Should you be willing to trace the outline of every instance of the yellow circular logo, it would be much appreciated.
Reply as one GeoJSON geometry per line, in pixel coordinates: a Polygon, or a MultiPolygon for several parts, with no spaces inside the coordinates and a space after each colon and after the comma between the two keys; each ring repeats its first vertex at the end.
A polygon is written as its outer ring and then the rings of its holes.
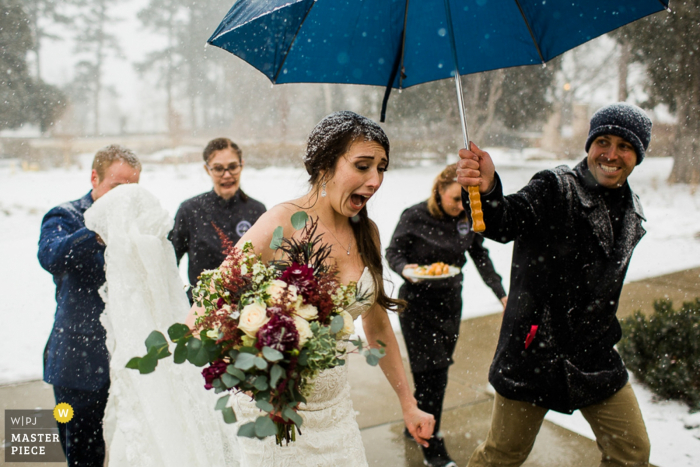
{"type": "Polygon", "coordinates": [[[56,421],[60,423],[66,423],[70,421],[73,417],[74,413],[73,408],[67,403],[62,402],[56,405],[53,411],[53,414],[56,421]]]}

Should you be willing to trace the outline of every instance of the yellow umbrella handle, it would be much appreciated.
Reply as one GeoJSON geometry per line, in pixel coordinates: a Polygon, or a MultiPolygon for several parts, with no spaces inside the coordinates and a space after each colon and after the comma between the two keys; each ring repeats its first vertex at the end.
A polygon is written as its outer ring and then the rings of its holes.
{"type": "Polygon", "coordinates": [[[478,186],[469,186],[468,191],[470,206],[472,220],[473,230],[475,232],[483,232],[486,226],[484,222],[483,217],[482,205],[478,186]]]}

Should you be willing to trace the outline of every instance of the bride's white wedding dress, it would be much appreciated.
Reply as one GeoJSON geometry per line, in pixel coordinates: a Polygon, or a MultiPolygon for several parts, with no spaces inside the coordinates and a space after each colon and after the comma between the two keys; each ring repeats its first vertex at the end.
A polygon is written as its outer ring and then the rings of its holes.
{"type": "MultiPolygon", "coordinates": [[[[85,214],[86,226],[101,236],[107,245],[105,256],[107,282],[101,291],[106,305],[101,320],[107,331],[107,344],[111,354],[110,369],[111,383],[109,400],[105,417],[105,430],[109,466],[171,466],[175,465],[227,467],[278,466],[368,466],[349,392],[347,365],[323,372],[317,378],[313,392],[299,412],[304,422],[295,442],[279,448],[272,437],[263,441],[237,437],[238,426],[257,417],[261,413],[247,396],[240,394],[231,398],[239,423],[227,426],[214,406],[219,396],[205,389],[200,370],[189,364],[175,365],[170,359],[160,360],[155,372],[146,376],[124,367],[131,357],[145,355],[144,339],[156,328],[165,334],[172,323],[185,321],[189,306],[177,268],[173,249],[166,237],[174,222],[154,196],[137,184],[119,186],[101,197],[85,214]]],[[[358,282],[362,290],[374,292],[371,276],[366,268],[358,282]]],[[[355,319],[368,310],[370,305],[355,303],[347,310],[355,319]]]]}

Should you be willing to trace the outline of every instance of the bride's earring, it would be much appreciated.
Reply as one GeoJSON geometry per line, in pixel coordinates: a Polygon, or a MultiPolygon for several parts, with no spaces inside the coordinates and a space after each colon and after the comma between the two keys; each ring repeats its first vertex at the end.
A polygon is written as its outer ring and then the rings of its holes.
{"type": "Polygon", "coordinates": [[[326,187],[326,182],[323,182],[322,185],[321,197],[325,197],[327,196],[326,187]]]}

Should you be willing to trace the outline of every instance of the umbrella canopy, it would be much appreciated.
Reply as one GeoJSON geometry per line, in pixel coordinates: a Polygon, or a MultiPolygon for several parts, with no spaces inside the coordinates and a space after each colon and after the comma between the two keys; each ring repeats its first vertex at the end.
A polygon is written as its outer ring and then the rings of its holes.
{"type": "Polygon", "coordinates": [[[585,42],[638,19],[668,7],[668,0],[277,0],[238,0],[208,41],[240,57],[262,72],[274,83],[336,83],[390,86],[400,88],[454,76],[455,68],[461,75],[509,67],[543,63],[585,42]],[[450,31],[454,31],[454,52],[451,37],[450,31]],[[395,73],[399,65],[402,73],[395,73]]]}
{"type": "MultiPolygon", "coordinates": [[[[469,142],[460,75],[510,67],[543,63],[585,42],[633,21],[667,8],[668,0],[238,0],[208,41],[240,57],[262,72],[274,83],[342,83],[386,86],[381,121],[383,121],[390,90],[451,77],[455,78],[465,148],[469,142]]],[[[468,188],[474,232],[484,231],[478,186],[468,188]]]]}

